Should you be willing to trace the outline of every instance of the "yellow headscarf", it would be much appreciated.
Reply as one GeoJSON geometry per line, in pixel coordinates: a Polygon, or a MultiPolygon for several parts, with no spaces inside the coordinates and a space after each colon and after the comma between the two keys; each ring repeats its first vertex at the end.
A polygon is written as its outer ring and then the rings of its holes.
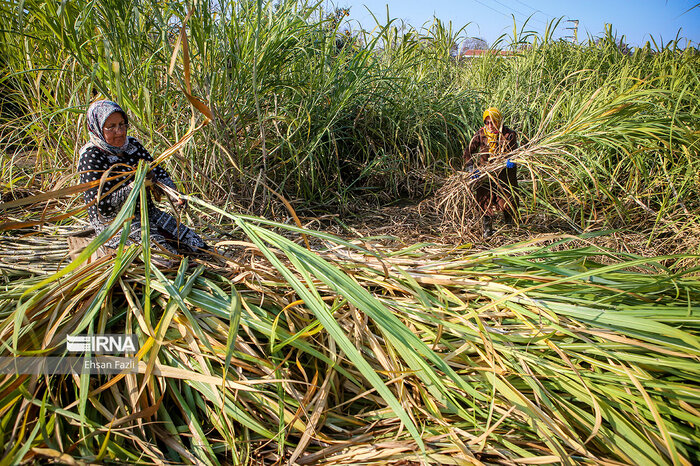
{"type": "Polygon", "coordinates": [[[492,122],[496,126],[497,130],[496,132],[489,131],[487,126],[484,127],[484,131],[487,137],[487,141],[489,146],[489,152],[493,154],[497,151],[498,147],[500,132],[502,121],[502,116],[499,110],[495,107],[489,107],[484,111],[483,116],[483,120],[485,121],[487,117],[490,117],[492,122]]]}

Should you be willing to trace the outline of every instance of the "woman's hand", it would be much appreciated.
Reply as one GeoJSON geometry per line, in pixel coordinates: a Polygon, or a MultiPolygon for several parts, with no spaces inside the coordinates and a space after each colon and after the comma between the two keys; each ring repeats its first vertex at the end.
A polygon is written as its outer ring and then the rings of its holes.
{"type": "Polygon", "coordinates": [[[177,210],[184,209],[187,205],[187,200],[181,197],[176,197],[178,198],[173,199],[173,204],[177,210]]]}
{"type": "Polygon", "coordinates": [[[163,192],[156,183],[156,179],[153,171],[148,172],[144,181],[144,185],[148,188],[150,188],[151,194],[156,202],[160,202],[163,192]]]}
{"type": "Polygon", "coordinates": [[[149,171],[146,175],[145,182],[144,180],[144,185],[147,187],[155,187],[156,179],[154,174],[153,171],[149,171]]]}

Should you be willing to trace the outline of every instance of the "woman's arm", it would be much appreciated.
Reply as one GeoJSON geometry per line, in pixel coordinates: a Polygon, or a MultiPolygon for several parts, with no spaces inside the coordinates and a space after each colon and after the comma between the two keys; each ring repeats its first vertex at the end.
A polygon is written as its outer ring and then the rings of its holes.
{"type": "MultiPolygon", "coordinates": [[[[152,181],[157,181],[170,188],[177,191],[177,189],[174,183],[165,169],[160,166],[156,166],[152,171],[153,175],[151,177],[152,181]]],[[[137,139],[132,138],[131,142],[136,148],[136,152],[135,154],[137,158],[152,162],[153,160],[151,155],[137,139]]]]}
{"type": "MultiPolygon", "coordinates": [[[[179,194],[179,191],[165,169],[160,166],[157,166],[151,172],[152,174],[150,178],[153,182],[158,182],[166,186],[179,194]]],[[[150,154],[137,139],[132,138],[132,143],[136,148],[136,157],[150,162],[154,160],[150,154]]],[[[178,208],[186,206],[186,200],[180,197],[169,196],[178,208]]],[[[159,195],[156,199],[159,200],[159,195]]]]}
{"type": "Polygon", "coordinates": [[[473,166],[475,162],[474,157],[479,151],[481,139],[480,135],[480,131],[477,131],[471,140],[465,151],[463,155],[465,168],[473,166]]]}
{"type": "Polygon", "coordinates": [[[516,150],[519,147],[518,142],[517,132],[513,130],[510,130],[507,135],[507,145],[506,149],[508,152],[516,150]]]}

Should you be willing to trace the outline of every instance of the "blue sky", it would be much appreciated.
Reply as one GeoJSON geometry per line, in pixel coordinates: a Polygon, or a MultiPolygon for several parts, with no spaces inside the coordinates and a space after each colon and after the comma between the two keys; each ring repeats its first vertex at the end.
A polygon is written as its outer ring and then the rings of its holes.
{"type": "Polygon", "coordinates": [[[589,35],[598,36],[603,35],[605,23],[610,23],[618,36],[624,35],[627,43],[633,46],[643,46],[652,36],[658,43],[661,39],[665,43],[675,38],[679,28],[682,28],[681,37],[691,40],[695,47],[700,41],[700,7],[684,12],[700,2],[700,0],[594,0],[569,1],[543,0],[336,0],[328,5],[350,8],[350,20],[354,28],[359,23],[366,29],[371,30],[376,24],[365,7],[369,8],[382,22],[386,22],[386,7],[388,3],[390,17],[405,21],[415,27],[419,27],[436,17],[446,22],[450,20],[457,29],[469,23],[462,35],[472,37],[482,37],[491,43],[502,34],[512,34],[513,26],[512,14],[514,14],[519,27],[532,14],[527,28],[540,32],[544,30],[546,22],[554,18],[564,17],[554,37],[558,38],[572,33],[565,27],[573,25],[565,20],[579,19],[578,38],[585,40],[589,35]]]}

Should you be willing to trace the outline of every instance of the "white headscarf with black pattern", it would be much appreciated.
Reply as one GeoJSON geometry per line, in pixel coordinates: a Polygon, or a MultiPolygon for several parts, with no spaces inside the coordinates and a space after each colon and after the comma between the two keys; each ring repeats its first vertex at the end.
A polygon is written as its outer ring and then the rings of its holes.
{"type": "Polygon", "coordinates": [[[81,153],[88,149],[93,145],[98,147],[111,155],[117,155],[124,152],[131,153],[136,149],[130,142],[131,138],[127,137],[124,145],[120,147],[113,146],[107,143],[103,133],[103,126],[108,117],[117,111],[122,114],[126,123],[128,124],[128,117],[126,113],[117,103],[107,100],[100,100],[91,104],[87,111],[87,122],[90,139],[90,142],[81,148],[81,153]]]}

